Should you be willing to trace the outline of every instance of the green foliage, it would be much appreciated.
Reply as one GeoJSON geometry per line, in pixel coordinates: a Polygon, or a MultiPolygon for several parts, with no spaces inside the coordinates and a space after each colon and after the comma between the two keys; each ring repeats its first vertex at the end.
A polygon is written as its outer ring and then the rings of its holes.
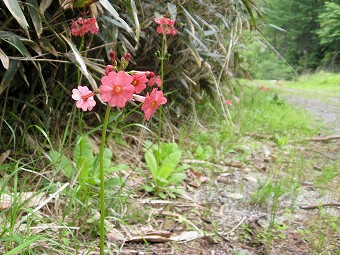
{"type": "Polygon", "coordinates": [[[276,52],[271,48],[259,37],[252,33],[252,37],[246,34],[247,44],[246,48],[242,50],[243,54],[250,66],[251,70],[251,74],[252,78],[256,79],[269,80],[279,80],[283,79],[287,80],[295,76],[295,72],[292,67],[281,58],[280,58],[276,52]]]}
{"type": "Polygon", "coordinates": [[[315,70],[319,66],[324,54],[320,45],[320,40],[316,33],[319,26],[317,20],[317,18],[325,1],[311,0],[292,1],[268,0],[265,5],[268,10],[268,15],[265,20],[265,22],[268,26],[265,34],[275,49],[287,60],[289,64],[295,67],[299,71],[315,70]]]}
{"type": "Polygon", "coordinates": [[[178,194],[184,193],[182,189],[178,187],[182,181],[186,176],[183,172],[185,170],[189,167],[185,165],[179,166],[180,162],[182,158],[182,152],[179,147],[176,143],[162,143],[159,145],[150,143],[145,153],[145,161],[149,171],[152,177],[152,186],[145,186],[145,189],[149,192],[154,193],[164,199],[167,196],[174,197],[178,194]]]}
{"type": "Polygon", "coordinates": [[[263,82],[259,81],[252,84],[257,84],[257,86],[244,86],[243,91],[245,95],[235,107],[235,112],[233,112],[233,119],[240,127],[240,133],[251,133],[255,130],[265,134],[276,134],[276,138],[285,139],[281,141],[276,140],[279,143],[284,142],[284,140],[289,139],[293,136],[299,137],[302,135],[312,135],[317,131],[309,124],[311,120],[309,116],[301,110],[295,109],[282,98],[274,91],[270,91],[260,90],[259,87],[263,82]]]}
{"type": "Polygon", "coordinates": [[[333,65],[339,65],[340,63],[339,51],[340,45],[340,5],[334,2],[330,2],[326,1],[324,5],[324,9],[319,13],[318,18],[319,23],[320,27],[316,32],[320,39],[320,45],[324,46],[325,52],[328,52],[330,54],[325,54],[323,61],[327,63],[331,63],[333,65]]]}
{"type": "MultiPolygon", "coordinates": [[[[51,162],[58,173],[60,171],[69,179],[77,178],[81,186],[88,185],[99,185],[99,164],[98,153],[94,155],[93,149],[93,145],[90,141],[88,136],[83,135],[78,138],[77,143],[73,151],[73,160],[71,161],[63,154],[55,150],[51,150],[49,154],[51,162]]],[[[123,165],[112,166],[112,153],[110,149],[105,148],[104,153],[104,165],[105,173],[108,174],[124,169],[127,166],[123,165]]],[[[107,179],[107,183],[116,183],[116,178],[111,179],[107,179]]]]}

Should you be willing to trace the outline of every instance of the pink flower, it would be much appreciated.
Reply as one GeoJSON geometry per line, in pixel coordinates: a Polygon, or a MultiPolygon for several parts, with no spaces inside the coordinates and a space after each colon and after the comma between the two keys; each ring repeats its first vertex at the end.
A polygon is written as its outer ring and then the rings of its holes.
{"type": "Polygon", "coordinates": [[[259,84],[259,89],[263,91],[271,91],[272,89],[271,88],[267,88],[262,85],[260,86],[259,84]]]}
{"type": "Polygon", "coordinates": [[[171,34],[176,35],[177,33],[177,29],[174,28],[175,20],[172,20],[168,18],[162,17],[160,18],[156,18],[154,19],[157,24],[159,24],[159,25],[156,30],[158,34],[171,34]]]}
{"type": "Polygon", "coordinates": [[[72,90],[72,98],[78,102],[76,104],[77,108],[81,108],[83,111],[87,111],[87,110],[91,111],[96,104],[96,102],[93,97],[95,94],[95,93],[89,90],[87,86],[78,86],[78,88],[72,90]]]}
{"type": "Polygon", "coordinates": [[[71,29],[71,31],[72,35],[77,36],[84,36],[86,33],[97,34],[99,31],[96,25],[96,20],[97,19],[93,18],[84,19],[79,17],[77,21],[72,20],[71,29]]]}
{"type": "Polygon", "coordinates": [[[162,86],[162,81],[160,77],[161,76],[155,76],[151,78],[150,77],[148,84],[150,86],[158,85],[156,86],[160,87],[162,86]]]}
{"type": "Polygon", "coordinates": [[[227,99],[226,102],[225,100],[226,105],[232,105],[232,101],[227,99]]]}
{"type": "Polygon", "coordinates": [[[133,82],[132,80],[132,85],[133,85],[135,89],[135,93],[139,94],[140,92],[146,88],[146,82],[148,82],[148,80],[146,76],[142,74],[134,74],[133,76],[132,74],[133,82]]]}
{"type": "Polygon", "coordinates": [[[145,101],[145,97],[143,96],[138,95],[134,94],[133,96],[134,100],[139,102],[144,103],[145,101]]]}
{"type": "Polygon", "coordinates": [[[104,102],[108,102],[109,106],[116,106],[120,108],[124,107],[127,101],[132,99],[135,87],[131,84],[133,80],[132,76],[129,75],[123,71],[117,72],[119,73],[114,72],[110,72],[108,75],[101,78],[102,85],[99,88],[99,92],[101,93],[101,97],[104,102]]]}
{"type": "Polygon", "coordinates": [[[145,116],[145,120],[149,120],[150,118],[155,112],[159,107],[159,106],[164,104],[168,101],[167,100],[163,95],[163,92],[158,90],[157,88],[154,88],[150,94],[148,92],[147,94],[144,103],[141,108],[144,112],[145,116]]]}
{"type": "Polygon", "coordinates": [[[107,76],[110,72],[115,70],[114,66],[110,65],[107,65],[106,68],[105,73],[107,76]]]}

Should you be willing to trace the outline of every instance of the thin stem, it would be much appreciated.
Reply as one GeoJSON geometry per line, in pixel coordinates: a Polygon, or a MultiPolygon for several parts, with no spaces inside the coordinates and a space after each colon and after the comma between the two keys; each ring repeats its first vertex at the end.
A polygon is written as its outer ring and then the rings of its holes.
{"type": "MultiPolygon", "coordinates": [[[[160,55],[160,70],[161,86],[160,90],[162,91],[163,90],[164,82],[164,61],[166,53],[165,50],[165,42],[166,38],[164,34],[163,33],[162,42],[162,43],[160,55]]],[[[160,106],[159,113],[159,119],[158,136],[158,146],[160,146],[160,142],[162,130],[162,106],[160,106]]]]}
{"type": "Polygon", "coordinates": [[[100,205],[101,209],[100,228],[100,255],[104,255],[104,248],[105,222],[105,192],[104,187],[105,189],[104,182],[104,159],[103,161],[106,139],[106,135],[108,123],[111,108],[108,104],[107,106],[104,121],[103,126],[101,142],[99,154],[100,180],[100,205]]]}

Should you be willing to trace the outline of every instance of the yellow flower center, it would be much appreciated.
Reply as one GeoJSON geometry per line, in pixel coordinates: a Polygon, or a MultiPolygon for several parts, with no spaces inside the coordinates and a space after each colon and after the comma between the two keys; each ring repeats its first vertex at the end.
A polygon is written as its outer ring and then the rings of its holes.
{"type": "Polygon", "coordinates": [[[153,101],[151,104],[151,108],[154,108],[156,105],[156,101],[153,101]]]}

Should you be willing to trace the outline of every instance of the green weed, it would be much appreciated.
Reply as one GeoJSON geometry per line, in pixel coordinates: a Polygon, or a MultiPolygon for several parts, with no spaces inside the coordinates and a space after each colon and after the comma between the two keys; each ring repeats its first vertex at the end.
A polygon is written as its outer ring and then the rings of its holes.
{"type": "Polygon", "coordinates": [[[182,182],[182,180],[187,176],[182,172],[190,166],[185,165],[179,166],[180,162],[182,158],[182,152],[176,143],[161,143],[160,145],[154,144],[149,144],[146,149],[145,156],[146,165],[152,177],[152,182],[144,187],[146,191],[151,192],[164,199],[167,196],[174,197],[179,194],[181,194],[185,191],[177,186],[182,182]]]}

